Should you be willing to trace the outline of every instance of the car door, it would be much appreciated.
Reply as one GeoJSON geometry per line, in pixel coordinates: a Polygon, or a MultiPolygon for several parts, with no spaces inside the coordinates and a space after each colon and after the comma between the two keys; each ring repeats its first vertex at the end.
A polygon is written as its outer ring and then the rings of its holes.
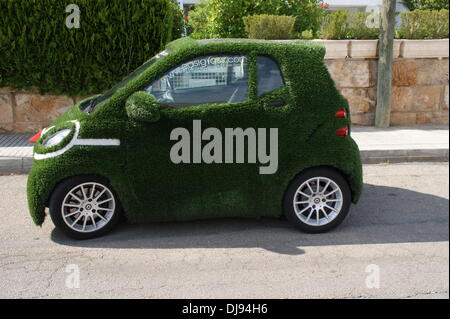
{"type": "MultiPolygon", "coordinates": [[[[186,61],[167,71],[145,88],[146,92],[155,96],[161,106],[161,119],[155,123],[131,123],[134,134],[128,145],[128,173],[134,186],[136,197],[140,203],[142,220],[182,220],[220,216],[239,216],[248,211],[248,201],[246,197],[252,186],[251,177],[259,175],[257,163],[244,163],[226,162],[226,146],[223,141],[226,128],[246,128],[254,126],[255,98],[249,88],[250,75],[249,68],[249,58],[245,55],[230,54],[200,56],[186,61]],[[175,133],[180,130],[189,135],[189,147],[179,151],[185,160],[181,162],[171,157],[171,153],[182,138],[175,133]],[[209,151],[213,156],[208,156],[204,148],[213,139],[217,141],[222,138],[221,148],[222,156],[218,154],[219,147],[209,151]],[[187,148],[189,155],[183,153],[187,148]]],[[[246,150],[249,143],[245,140],[246,150]]]]}

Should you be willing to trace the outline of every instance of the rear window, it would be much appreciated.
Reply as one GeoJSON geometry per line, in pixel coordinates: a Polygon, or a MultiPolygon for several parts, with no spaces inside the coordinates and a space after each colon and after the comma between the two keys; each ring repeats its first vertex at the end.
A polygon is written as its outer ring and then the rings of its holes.
{"type": "Polygon", "coordinates": [[[281,71],[277,63],[272,59],[268,57],[264,56],[258,56],[257,59],[258,88],[258,96],[271,92],[284,86],[284,80],[282,76],[281,71]]]}

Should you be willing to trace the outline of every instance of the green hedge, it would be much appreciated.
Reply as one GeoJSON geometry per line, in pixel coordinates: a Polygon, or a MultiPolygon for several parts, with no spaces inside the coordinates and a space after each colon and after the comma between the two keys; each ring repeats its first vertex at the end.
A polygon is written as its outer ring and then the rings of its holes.
{"type": "Polygon", "coordinates": [[[262,14],[264,15],[256,15],[252,16],[244,17],[245,28],[249,38],[256,39],[292,39],[294,36],[294,30],[295,18],[290,16],[286,16],[270,15],[262,14]]]}
{"type": "Polygon", "coordinates": [[[397,37],[401,38],[412,39],[439,38],[449,38],[449,10],[446,10],[417,10],[409,12],[400,13],[401,19],[401,26],[397,31],[397,37]]]}
{"type": "MultiPolygon", "coordinates": [[[[364,13],[352,12],[345,10],[338,10],[329,14],[324,18],[319,38],[326,39],[377,39],[379,35],[379,29],[372,26],[376,25],[373,14],[369,13],[364,13]]],[[[396,31],[396,38],[417,39],[440,38],[448,38],[449,34],[449,10],[417,10],[399,13],[401,20],[399,27],[396,31]]]]}
{"type": "Polygon", "coordinates": [[[221,0],[203,0],[195,6],[195,9],[189,12],[189,22],[193,30],[192,37],[197,39],[208,38],[243,38],[247,37],[243,20],[243,17],[261,14],[283,15],[287,15],[295,17],[295,31],[300,32],[306,30],[310,30],[317,31],[320,27],[320,23],[325,11],[321,6],[323,0],[229,0],[225,1],[221,0]]]}
{"type": "Polygon", "coordinates": [[[73,95],[82,95],[100,92],[112,86],[119,80],[156,53],[169,41],[180,36],[182,14],[173,0],[76,0],[0,0],[0,85],[24,89],[35,87],[42,92],[73,95]],[[66,28],[66,18],[70,13],[66,13],[66,6],[76,2],[80,10],[80,28],[66,28]]]}
{"type": "MultiPolygon", "coordinates": [[[[239,38],[249,36],[242,18],[266,13],[280,15],[287,15],[292,16],[296,19],[294,29],[297,37],[307,39],[317,38],[326,39],[378,39],[380,29],[373,27],[377,24],[375,20],[377,16],[371,13],[361,12],[351,12],[347,10],[339,10],[326,14],[324,10],[320,5],[323,1],[309,0],[228,0],[224,2],[220,0],[203,0],[196,5],[195,9],[189,12],[189,23],[193,30],[192,37],[197,39],[210,38],[239,38]]],[[[433,11],[428,9],[447,7],[448,9],[448,2],[437,0],[422,1],[416,0],[417,7],[426,9],[400,13],[402,23],[397,31],[397,37],[402,38],[420,39],[433,38],[448,38],[448,10],[433,11]]],[[[267,38],[266,34],[263,38],[267,38]]]]}
{"type": "Polygon", "coordinates": [[[351,12],[347,10],[338,10],[327,15],[324,19],[321,31],[321,38],[326,39],[377,39],[379,34],[379,29],[373,27],[373,18],[371,18],[370,13],[360,12],[351,12]]]}

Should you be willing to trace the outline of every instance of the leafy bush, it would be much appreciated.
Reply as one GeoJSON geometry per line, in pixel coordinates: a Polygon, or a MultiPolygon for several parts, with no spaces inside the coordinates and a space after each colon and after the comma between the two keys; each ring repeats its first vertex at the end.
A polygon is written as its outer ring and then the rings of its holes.
{"type": "Polygon", "coordinates": [[[295,16],[295,24],[294,28],[296,32],[300,32],[311,29],[315,32],[320,28],[320,23],[325,11],[321,6],[323,0],[229,0],[225,1],[221,0],[206,0],[197,4],[195,9],[191,11],[189,20],[193,30],[192,38],[239,38],[246,37],[245,27],[242,17],[263,14],[286,15],[295,16]]]}
{"type": "Polygon", "coordinates": [[[189,11],[189,25],[192,30],[191,37],[196,39],[209,38],[210,34],[208,20],[208,13],[207,0],[202,0],[195,5],[194,9],[189,11]]]}
{"type": "Polygon", "coordinates": [[[177,3],[173,1],[169,1],[169,12],[173,17],[173,24],[171,38],[173,40],[177,39],[181,37],[185,34],[186,29],[189,28],[184,18],[183,13],[177,3]]]}
{"type": "Polygon", "coordinates": [[[434,10],[449,9],[449,1],[447,0],[404,0],[403,3],[409,10],[434,10]]]}
{"type": "Polygon", "coordinates": [[[338,10],[329,14],[324,18],[321,33],[321,37],[324,39],[377,39],[379,34],[379,29],[372,27],[374,24],[373,17],[371,13],[355,12],[351,12],[347,10],[338,10]]]}
{"type": "Polygon", "coordinates": [[[324,39],[346,39],[349,34],[349,25],[348,16],[349,12],[345,10],[338,10],[334,12],[327,15],[324,20],[321,32],[321,37],[324,39]]]}
{"type": "Polygon", "coordinates": [[[274,10],[277,14],[284,15],[288,15],[296,17],[295,26],[295,31],[299,33],[307,30],[311,30],[315,34],[320,28],[323,17],[327,14],[323,6],[324,2],[321,0],[289,0],[281,1],[282,4],[276,4],[276,2],[280,2],[279,0],[277,0],[270,10],[274,10]],[[281,8],[278,10],[275,8],[281,8]]]}
{"type": "Polygon", "coordinates": [[[293,38],[294,33],[293,33],[295,21],[295,18],[290,16],[285,16],[269,15],[263,14],[261,15],[256,15],[252,16],[244,17],[245,29],[247,33],[249,38],[258,39],[289,39],[293,38]]]}
{"type": "Polygon", "coordinates": [[[70,13],[66,13],[66,6],[74,2],[70,0],[0,0],[0,86],[8,86],[24,89],[35,87],[42,92],[50,92],[58,94],[82,95],[100,92],[110,87],[127,74],[163,48],[167,42],[180,35],[182,15],[177,5],[171,0],[76,0],[80,10],[80,28],[66,28],[66,18],[70,13]]]}
{"type": "Polygon", "coordinates": [[[400,14],[401,18],[401,26],[397,31],[397,36],[400,38],[413,39],[436,38],[449,38],[449,11],[444,9],[442,10],[417,10],[409,12],[404,12],[400,14]]]}
{"type": "Polygon", "coordinates": [[[307,40],[310,40],[314,38],[314,34],[312,30],[305,30],[300,33],[299,38],[307,40]]]}

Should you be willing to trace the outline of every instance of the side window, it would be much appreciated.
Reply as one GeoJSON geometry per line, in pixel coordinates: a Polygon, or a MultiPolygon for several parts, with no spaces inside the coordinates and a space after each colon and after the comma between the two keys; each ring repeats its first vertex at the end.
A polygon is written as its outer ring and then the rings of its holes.
{"type": "Polygon", "coordinates": [[[275,90],[283,86],[284,86],[284,81],[281,72],[277,63],[272,59],[268,57],[262,56],[258,56],[257,59],[258,88],[258,97],[264,94],[275,90]]]}
{"type": "Polygon", "coordinates": [[[172,69],[158,79],[153,82],[146,89],[147,92],[153,94],[161,104],[177,108],[210,103],[233,103],[245,101],[248,97],[248,64],[246,56],[234,55],[215,55],[198,57],[187,61],[172,69]]]}

